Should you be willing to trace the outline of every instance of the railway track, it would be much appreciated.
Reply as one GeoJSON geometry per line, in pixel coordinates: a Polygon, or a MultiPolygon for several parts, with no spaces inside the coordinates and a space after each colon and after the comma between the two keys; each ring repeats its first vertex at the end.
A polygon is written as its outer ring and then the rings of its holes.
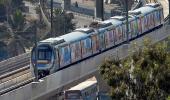
{"type": "Polygon", "coordinates": [[[14,71],[10,72],[6,74],[1,75],[0,78],[0,95],[4,93],[8,92],[12,89],[14,89],[26,84],[32,82],[34,78],[31,72],[30,66],[29,65],[24,67],[23,67],[14,71]]]}
{"type": "Polygon", "coordinates": [[[27,53],[14,57],[11,58],[3,61],[1,62],[0,63],[0,76],[7,73],[15,70],[23,67],[29,65],[30,53],[27,53]]]}

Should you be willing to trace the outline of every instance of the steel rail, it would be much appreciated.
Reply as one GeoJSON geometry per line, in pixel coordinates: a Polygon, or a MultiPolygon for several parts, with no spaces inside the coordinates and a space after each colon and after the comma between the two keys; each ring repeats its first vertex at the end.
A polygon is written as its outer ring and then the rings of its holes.
{"type": "Polygon", "coordinates": [[[23,85],[25,85],[31,82],[32,82],[32,81],[34,78],[32,75],[31,71],[30,66],[26,66],[22,68],[21,68],[6,74],[0,76],[0,95],[14,89],[23,85]]]}

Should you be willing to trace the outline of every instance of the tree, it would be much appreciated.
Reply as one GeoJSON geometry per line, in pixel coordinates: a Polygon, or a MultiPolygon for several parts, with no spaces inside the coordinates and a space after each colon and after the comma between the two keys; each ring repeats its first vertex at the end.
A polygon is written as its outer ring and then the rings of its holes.
{"type": "Polygon", "coordinates": [[[9,57],[15,56],[21,53],[24,53],[26,48],[28,48],[33,45],[33,36],[34,36],[33,34],[34,32],[28,28],[26,27],[31,27],[31,24],[30,26],[27,24],[26,23],[25,17],[23,16],[21,11],[20,10],[16,10],[10,18],[8,22],[9,23],[4,23],[4,25],[2,26],[0,26],[0,30],[2,34],[0,34],[0,40],[6,41],[6,43],[8,46],[9,57]]]}
{"type": "Polygon", "coordinates": [[[168,47],[166,42],[162,42],[155,45],[149,45],[149,44],[148,40],[144,42],[144,47],[141,49],[137,48],[137,46],[134,46],[133,50],[135,50],[130,56],[126,58],[121,60],[118,58],[111,60],[110,59],[105,61],[100,67],[100,72],[103,77],[107,82],[110,87],[111,85],[111,97],[114,99],[125,99],[132,100],[130,99],[137,100],[165,100],[170,94],[170,53],[167,51],[168,47]]]}
{"type": "Polygon", "coordinates": [[[61,10],[62,9],[56,9],[54,12],[54,22],[53,20],[54,24],[54,28],[55,36],[59,36],[67,33],[70,32],[75,29],[75,23],[72,22],[73,16],[70,15],[72,14],[67,14],[66,12],[61,10]]]}

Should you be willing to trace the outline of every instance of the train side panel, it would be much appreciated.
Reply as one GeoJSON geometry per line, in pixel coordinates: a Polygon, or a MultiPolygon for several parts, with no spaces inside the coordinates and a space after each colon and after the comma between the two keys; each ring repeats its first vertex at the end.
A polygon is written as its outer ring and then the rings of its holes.
{"type": "Polygon", "coordinates": [[[160,17],[161,21],[161,25],[162,24],[164,23],[164,19],[163,8],[160,9],[160,13],[161,19],[160,17]]]}
{"type": "Polygon", "coordinates": [[[138,28],[138,33],[139,35],[142,34],[142,28],[143,30],[142,25],[142,18],[139,17],[137,20],[138,28]]]}
{"type": "Polygon", "coordinates": [[[101,30],[98,35],[99,37],[99,47],[102,52],[105,48],[105,35],[106,31],[105,30],[101,30]]]}
{"type": "Polygon", "coordinates": [[[71,61],[72,63],[77,61],[81,59],[81,45],[80,41],[78,41],[70,44],[71,54],[71,61]]]}
{"type": "Polygon", "coordinates": [[[160,24],[158,11],[156,11],[155,10],[154,15],[155,27],[159,25],[160,24]]]}
{"type": "Polygon", "coordinates": [[[135,37],[139,34],[138,29],[138,24],[137,19],[136,17],[134,21],[133,22],[134,31],[133,29],[134,33],[132,37],[135,37]]]}
{"type": "Polygon", "coordinates": [[[114,29],[112,28],[113,29],[108,29],[106,33],[105,34],[105,42],[106,48],[108,48],[114,46],[114,29]]]}
{"type": "Polygon", "coordinates": [[[82,54],[82,58],[88,57],[88,56],[92,55],[92,41],[90,37],[88,37],[86,38],[82,40],[81,40],[82,54]]]}
{"type": "Polygon", "coordinates": [[[92,42],[92,48],[93,54],[94,54],[98,53],[100,49],[99,46],[99,39],[98,34],[94,34],[91,36],[92,42]]]}
{"type": "Polygon", "coordinates": [[[65,66],[70,64],[71,62],[71,52],[70,47],[67,43],[67,45],[60,46],[59,49],[60,65],[60,69],[61,68],[65,66]]]}
{"type": "Polygon", "coordinates": [[[57,48],[53,49],[55,50],[55,57],[54,64],[55,68],[54,66],[53,70],[51,70],[51,72],[55,71],[59,69],[59,52],[57,48]]]}
{"type": "Polygon", "coordinates": [[[126,23],[122,24],[122,31],[123,37],[123,41],[126,41],[127,39],[126,28],[126,24],[124,24],[126,23]]]}
{"type": "Polygon", "coordinates": [[[114,37],[115,43],[116,44],[118,44],[122,42],[123,38],[122,29],[122,25],[120,25],[115,28],[115,32],[114,36],[115,38],[114,37]]]}

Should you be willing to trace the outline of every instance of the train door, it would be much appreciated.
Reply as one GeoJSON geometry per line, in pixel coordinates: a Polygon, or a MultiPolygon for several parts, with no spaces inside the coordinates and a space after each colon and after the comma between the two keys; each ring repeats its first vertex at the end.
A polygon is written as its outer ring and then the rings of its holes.
{"type": "Polygon", "coordinates": [[[98,35],[99,37],[99,47],[102,52],[105,48],[105,33],[106,31],[105,30],[101,30],[98,35]]]}
{"type": "Polygon", "coordinates": [[[142,19],[143,21],[142,25],[143,23],[143,33],[147,31],[148,29],[148,19],[147,15],[144,15],[142,19]]]}
{"type": "Polygon", "coordinates": [[[134,35],[134,29],[133,24],[133,20],[130,20],[129,23],[129,28],[130,26],[129,31],[129,36],[130,34],[129,39],[131,39],[134,35]]]}
{"type": "Polygon", "coordinates": [[[93,54],[94,54],[98,53],[100,49],[99,46],[99,38],[97,34],[93,34],[92,36],[91,34],[92,44],[92,48],[93,54]]]}
{"type": "Polygon", "coordinates": [[[136,19],[132,19],[134,20],[130,21],[131,34],[133,35],[131,35],[132,37],[133,38],[137,36],[137,24],[136,19]]]}
{"type": "Polygon", "coordinates": [[[90,37],[86,37],[88,38],[81,40],[82,54],[82,58],[88,57],[88,56],[92,55],[92,41],[90,37]]]}
{"type": "Polygon", "coordinates": [[[142,34],[142,21],[141,17],[139,17],[137,18],[138,30],[138,34],[142,34]]]}
{"type": "Polygon", "coordinates": [[[146,32],[145,31],[145,23],[144,16],[142,16],[140,17],[141,23],[142,33],[146,32]]]}
{"type": "Polygon", "coordinates": [[[164,22],[164,19],[163,8],[161,8],[160,11],[161,20],[161,24],[165,23],[164,22]]]}
{"type": "Polygon", "coordinates": [[[154,13],[154,15],[155,27],[158,26],[159,26],[160,22],[159,15],[159,11],[157,9],[154,13]]]}
{"type": "Polygon", "coordinates": [[[81,46],[80,41],[76,41],[76,42],[70,44],[71,54],[71,62],[75,62],[81,59],[81,46]]]}
{"type": "Polygon", "coordinates": [[[125,21],[122,25],[122,31],[123,37],[123,41],[126,41],[127,40],[126,27],[125,21]]]}
{"type": "Polygon", "coordinates": [[[60,68],[61,68],[71,63],[71,52],[69,44],[66,44],[61,46],[60,45],[59,50],[60,64],[60,68]]]}
{"type": "Polygon", "coordinates": [[[54,71],[54,72],[58,70],[59,68],[59,53],[57,48],[55,48],[55,61],[54,66],[55,64],[54,71]]]}
{"type": "Polygon", "coordinates": [[[122,25],[120,25],[116,27],[114,36],[115,38],[114,37],[115,43],[116,44],[117,44],[121,43],[123,38],[122,29],[122,25]]]}
{"type": "Polygon", "coordinates": [[[149,30],[153,28],[154,27],[153,16],[154,13],[152,12],[147,15],[148,17],[148,28],[149,30]]]}
{"type": "Polygon", "coordinates": [[[134,23],[134,28],[135,38],[139,33],[139,32],[138,29],[139,31],[138,26],[138,20],[135,16],[134,23]]]}
{"type": "Polygon", "coordinates": [[[113,28],[110,29],[109,28],[105,34],[105,42],[106,48],[112,47],[114,44],[114,39],[113,28]]]}

